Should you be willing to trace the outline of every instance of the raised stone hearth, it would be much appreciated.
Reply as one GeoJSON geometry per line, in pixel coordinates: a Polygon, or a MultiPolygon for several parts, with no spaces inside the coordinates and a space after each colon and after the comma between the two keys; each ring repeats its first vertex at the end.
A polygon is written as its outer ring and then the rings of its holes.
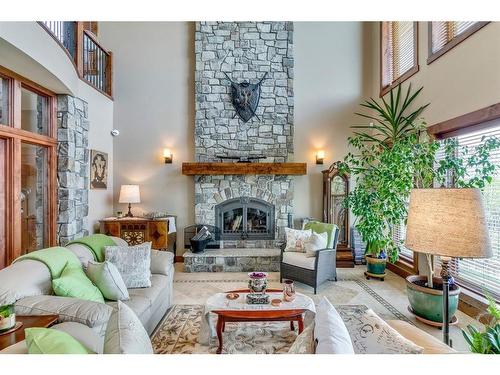
{"type": "Polygon", "coordinates": [[[274,248],[234,249],[236,248],[228,249],[207,249],[204,253],[194,254],[190,251],[184,252],[184,272],[249,272],[253,271],[272,272],[278,272],[280,267],[280,249],[274,248]]]}

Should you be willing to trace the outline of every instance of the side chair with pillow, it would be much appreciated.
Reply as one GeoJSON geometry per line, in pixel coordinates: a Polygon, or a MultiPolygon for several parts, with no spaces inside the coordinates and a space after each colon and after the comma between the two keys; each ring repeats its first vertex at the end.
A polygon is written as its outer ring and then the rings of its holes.
{"type": "Polygon", "coordinates": [[[336,266],[336,249],[338,240],[339,230],[335,224],[325,223],[317,221],[310,221],[304,225],[304,230],[300,231],[286,228],[287,236],[287,243],[281,248],[280,280],[289,279],[306,284],[314,288],[314,294],[316,294],[318,286],[328,280],[337,281],[336,266]],[[298,244],[303,240],[304,241],[303,250],[298,244]],[[323,246],[317,247],[322,240],[324,241],[323,246]]]}

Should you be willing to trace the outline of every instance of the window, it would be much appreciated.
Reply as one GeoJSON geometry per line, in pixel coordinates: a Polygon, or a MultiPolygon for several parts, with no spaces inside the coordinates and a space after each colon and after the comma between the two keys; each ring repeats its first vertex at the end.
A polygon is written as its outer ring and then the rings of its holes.
{"type": "MultiPolygon", "coordinates": [[[[454,259],[450,264],[451,272],[456,281],[463,286],[481,294],[485,291],[492,295],[495,299],[500,300],[500,175],[497,174],[494,178],[492,183],[486,186],[483,192],[483,196],[487,219],[487,223],[490,235],[493,257],[486,259],[454,259]]],[[[460,146],[475,147],[489,137],[495,137],[500,138],[500,120],[494,120],[491,125],[485,128],[458,135],[456,137],[460,146]]],[[[490,159],[493,163],[500,164],[500,151],[495,151],[490,155],[490,159]]]]}
{"type": "Polygon", "coordinates": [[[417,51],[418,27],[418,22],[381,22],[381,96],[385,95],[390,90],[407,79],[418,71],[418,55],[417,51]]]}
{"type": "MultiPolygon", "coordinates": [[[[393,227],[392,232],[392,237],[396,244],[404,244],[404,241],[406,237],[406,224],[402,223],[398,225],[393,227]]],[[[414,262],[413,261],[413,251],[409,250],[405,246],[401,246],[400,248],[400,252],[399,254],[401,259],[410,263],[414,262]]]]}
{"type": "Polygon", "coordinates": [[[429,56],[427,62],[429,64],[441,56],[487,24],[489,22],[461,21],[440,21],[438,22],[429,22],[429,56]]]}

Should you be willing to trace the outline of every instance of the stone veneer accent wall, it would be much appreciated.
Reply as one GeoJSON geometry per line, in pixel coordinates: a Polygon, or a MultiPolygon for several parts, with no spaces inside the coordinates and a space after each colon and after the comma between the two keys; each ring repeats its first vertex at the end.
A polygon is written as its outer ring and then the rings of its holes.
{"type": "Polygon", "coordinates": [[[88,113],[88,107],[86,101],[67,95],[59,95],[57,102],[58,152],[58,202],[57,239],[59,244],[63,245],[74,239],[88,235],[88,231],[84,229],[87,223],[88,207],[89,165],[88,134],[89,130],[88,113]]]}
{"type": "MultiPolygon", "coordinates": [[[[196,71],[195,76],[196,111],[195,124],[195,161],[218,161],[216,155],[264,155],[267,162],[287,162],[293,160],[293,125],[294,119],[293,72],[293,22],[197,22],[195,36],[196,71]],[[256,113],[260,120],[256,117],[245,123],[236,116],[230,97],[230,83],[224,72],[235,82],[246,80],[256,84],[267,71],[267,77],[262,83],[260,100],[256,113]]],[[[276,216],[277,240],[283,239],[288,214],[293,212],[293,179],[288,176],[195,176],[195,216],[197,224],[215,224],[214,206],[227,199],[243,196],[260,198],[275,204],[276,216]]],[[[225,241],[224,246],[253,247],[275,247],[275,241],[225,241]]]]}

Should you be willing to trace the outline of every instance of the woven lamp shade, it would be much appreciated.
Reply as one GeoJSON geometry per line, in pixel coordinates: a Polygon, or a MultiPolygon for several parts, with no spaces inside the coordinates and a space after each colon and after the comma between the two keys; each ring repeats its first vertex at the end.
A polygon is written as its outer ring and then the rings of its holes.
{"type": "Polygon", "coordinates": [[[485,213],[481,194],[478,189],[450,189],[441,188],[437,189],[415,189],[411,191],[405,246],[412,251],[456,258],[483,258],[492,256],[491,246],[487,228],[485,213]]]}

